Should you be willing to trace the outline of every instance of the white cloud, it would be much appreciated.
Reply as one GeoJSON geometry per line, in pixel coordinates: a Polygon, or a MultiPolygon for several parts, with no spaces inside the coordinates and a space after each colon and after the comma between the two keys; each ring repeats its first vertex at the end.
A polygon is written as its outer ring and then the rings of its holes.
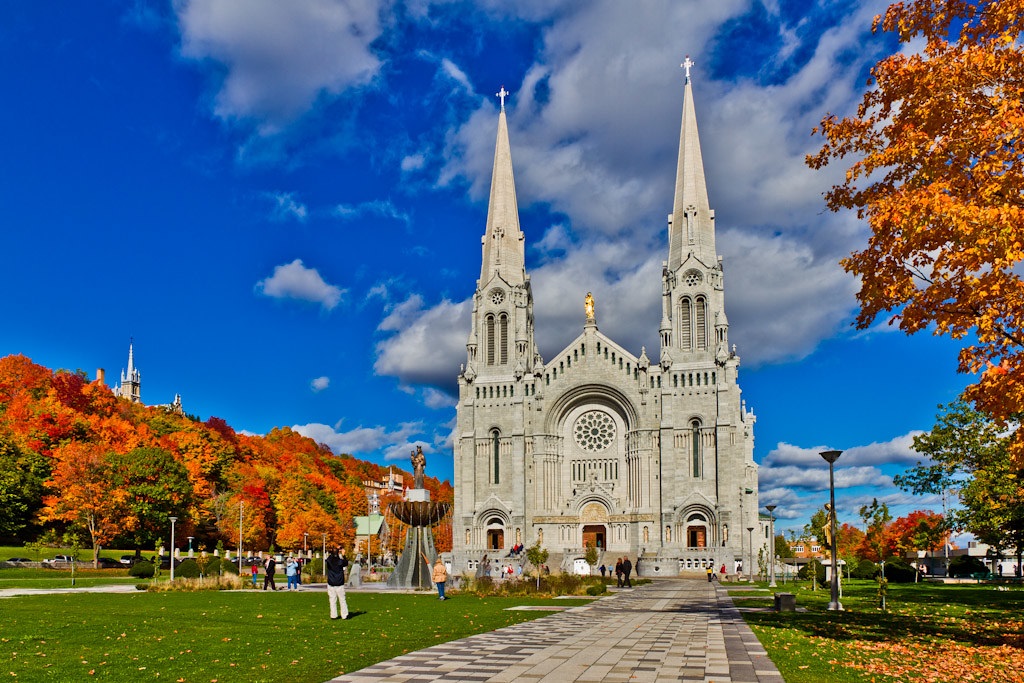
{"type": "Polygon", "coordinates": [[[423,392],[423,402],[425,406],[434,409],[440,409],[453,408],[456,404],[456,399],[450,395],[444,392],[428,386],[423,392]]]}
{"type": "Polygon", "coordinates": [[[311,381],[311,387],[314,392],[319,392],[324,390],[329,387],[330,382],[330,378],[326,376],[321,376],[311,381]]]}
{"type": "Polygon", "coordinates": [[[271,276],[257,283],[256,289],[267,296],[278,298],[291,298],[318,303],[328,310],[335,308],[340,302],[345,290],[325,282],[316,269],[305,267],[299,258],[290,263],[276,266],[271,276]]]}
{"type": "Polygon", "coordinates": [[[410,223],[410,216],[405,212],[400,210],[389,200],[375,200],[358,204],[337,204],[331,213],[336,217],[345,220],[349,220],[369,215],[394,219],[406,224],[410,223]]]}
{"type": "Polygon", "coordinates": [[[421,169],[425,166],[426,160],[424,153],[418,153],[411,155],[405,156],[401,161],[400,167],[403,172],[409,172],[421,169]]]}
{"type": "MultiPolygon", "coordinates": [[[[401,423],[397,429],[390,431],[385,427],[360,427],[344,432],[337,431],[338,425],[332,426],[320,423],[311,423],[303,425],[293,425],[293,430],[320,443],[326,444],[335,454],[370,454],[383,451],[386,460],[398,459],[399,452],[408,447],[410,437],[421,432],[424,427],[420,422],[401,423]]],[[[418,442],[427,451],[429,445],[418,441],[413,443],[413,448],[418,442]]]]}
{"type": "Polygon", "coordinates": [[[308,213],[307,207],[303,204],[295,199],[295,193],[276,192],[278,193],[267,193],[266,195],[273,203],[273,210],[271,216],[273,220],[282,221],[293,219],[303,223],[307,219],[308,213]]]}
{"type": "Polygon", "coordinates": [[[378,374],[398,377],[404,384],[423,384],[437,386],[451,386],[458,372],[458,350],[462,349],[463,359],[469,330],[470,300],[456,303],[445,300],[432,308],[424,309],[421,296],[413,295],[393,308],[378,327],[378,331],[392,333],[377,344],[374,369],[378,374]]]}
{"type": "Polygon", "coordinates": [[[382,32],[380,13],[385,4],[384,0],[249,0],[243,3],[232,0],[175,0],[174,6],[182,36],[181,52],[186,58],[218,63],[220,77],[214,110],[223,119],[250,119],[256,121],[261,134],[272,134],[309,110],[320,96],[334,97],[349,88],[367,84],[379,71],[381,63],[370,47],[382,32]]]}
{"type": "MultiPolygon", "coordinates": [[[[843,451],[835,466],[837,473],[841,467],[858,466],[891,465],[911,466],[926,458],[912,449],[913,438],[923,433],[919,430],[914,430],[906,434],[898,436],[886,442],[876,442],[862,446],[855,446],[843,451]]],[[[762,467],[794,466],[799,467],[824,467],[827,474],[827,465],[819,453],[832,449],[826,446],[817,446],[805,448],[781,442],[764,459],[762,467]]]]}

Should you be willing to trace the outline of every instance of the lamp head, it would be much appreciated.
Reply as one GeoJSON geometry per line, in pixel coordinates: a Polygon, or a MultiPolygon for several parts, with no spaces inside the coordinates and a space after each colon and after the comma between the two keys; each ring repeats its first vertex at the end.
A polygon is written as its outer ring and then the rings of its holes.
{"type": "Polygon", "coordinates": [[[835,450],[828,450],[820,453],[821,457],[830,464],[832,464],[839,458],[843,451],[835,450]]]}
{"type": "Polygon", "coordinates": [[[771,513],[776,509],[777,505],[773,504],[765,506],[767,510],[771,513]]]}
{"type": "Polygon", "coordinates": [[[173,523],[177,521],[177,517],[175,516],[171,516],[170,515],[169,520],[173,523]]]}

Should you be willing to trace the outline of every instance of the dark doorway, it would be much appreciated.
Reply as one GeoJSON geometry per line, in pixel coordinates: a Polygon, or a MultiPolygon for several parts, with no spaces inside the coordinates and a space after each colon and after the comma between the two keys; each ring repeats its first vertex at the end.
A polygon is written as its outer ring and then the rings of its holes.
{"type": "Polygon", "coordinates": [[[706,528],[703,526],[692,526],[687,528],[687,543],[688,547],[706,547],[707,538],[706,535],[706,528]]]}
{"type": "Polygon", "coordinates": [[[502,529],[489,529],[487,532],[487,548],[493,550],[500,550],[504,548],[504,534],[502,529]]]}

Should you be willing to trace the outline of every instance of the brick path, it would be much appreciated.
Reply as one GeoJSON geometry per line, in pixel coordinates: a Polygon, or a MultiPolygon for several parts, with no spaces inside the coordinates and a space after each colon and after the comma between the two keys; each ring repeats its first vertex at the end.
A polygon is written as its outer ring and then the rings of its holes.
{"type": "Polygon", "coordinates": [[[783,679],[724,591],[702,579],[660,579],[652,583],[547,617],[417,651],[333,679],[328,683],[431,683],[435,682],[510,683],[624,682],[653,683],[696,681],[708,683],[783,683],[783,679]]]}

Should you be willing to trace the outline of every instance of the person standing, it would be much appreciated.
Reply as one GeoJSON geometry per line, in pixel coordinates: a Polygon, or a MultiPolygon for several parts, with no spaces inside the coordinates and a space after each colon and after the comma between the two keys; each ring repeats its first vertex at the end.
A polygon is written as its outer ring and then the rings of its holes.
{"type": "Polygon", "coordinates": [[[298,590],[298,565],[293,557],[289,557],[286,562],[287,590],[298,590]]]}
{"type": "Polygon", "coordinates": [[[706,570],[708,583],[709,582],[710,583],[713,581],[714,577],[714,572],[713,568],[709,565],[706,570]]]}
{"type": "Polygon", "coordinates": [[[265,573],[263,588],[265,592],[269,584],[271,590],[275,591],[277,590],[274,578],[276,570],[276,561],[273,555],[269,555],[265,561],[264,565],[265,573]]]}
{"type": "Polygon", "coordinates": [[[251,575],[252,585],[254,589],[258,589],[258,576],[259,572],[258,565],[254,562],[251,566],[251,575]]]}
{"type": "Polygon", "coordinates": [[[623,580],[624,587],[632,587],[630,578],[630,574],[632,570],[632,564],[627,555],[626,557],[623,558],[622,569],[624,579],[623,580]]]}
{"type": "MultiPolygon", "coordinates": [[[[445,595],[445,587],[447,579],[447,571],[439,555],[435,560],[432,570],[431,577],[437,588],[439,599],[443,601],[447,599],[445,595]]],[[[423,556],[424,561],[429,565],[426,555],[423,556]]]]}
{"type": "Polygon", "coordinates": [[[615,573],[617,582],[617,587],[621,588],[623,584],[622,577],[622,569],[623,571],[622,562],[622,557],[616,559],[615,569],[615,573]]]}
{"type": "Polygon", "coordinates": [[[345,582],[345,570],[348,565],[348,561],[337,547],[332,549],[325,562],[327,578],[327,589],[329,601],[331,619],[348,619],[349,615],[344,586],[345,582]],[[339,616],[338,605],[340,605],[340,618],[339,616]]]}
{"type": "Polygon", "coordinates": [[[604,579],[606,574],[607,569],[605,565],[601,564],[599,567],[599,571],[601,575],[602,579],[604,579]]]}

